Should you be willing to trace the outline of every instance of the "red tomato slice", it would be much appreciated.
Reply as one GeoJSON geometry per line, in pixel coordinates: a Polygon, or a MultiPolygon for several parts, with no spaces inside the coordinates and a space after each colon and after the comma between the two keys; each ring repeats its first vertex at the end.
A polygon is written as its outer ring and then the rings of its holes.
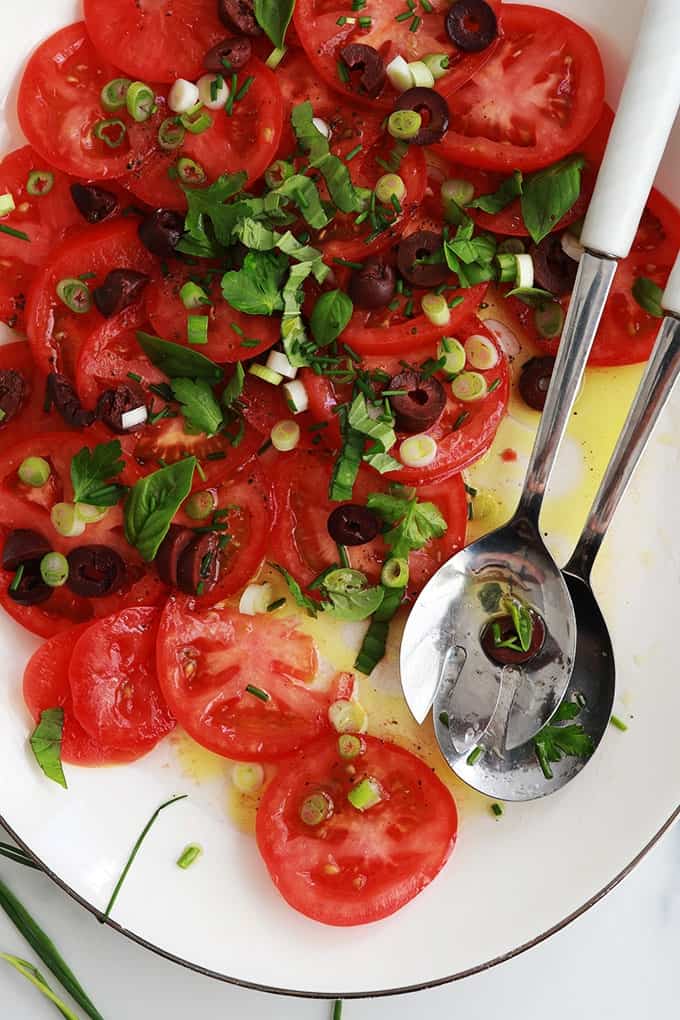
{"type": "Polygon", "coordinates": [[[29,235],[29,242],[13,237],[6,233],[0,233],[0,319],[16,330],[24,331],[24,311],[27,292],[37,268],[45,262],[53,248],[73,226],[83,222],[70,194],[71,179],[51,166],[28,145],[9,153],[0,164],[0,194],[12,194],[16,208],[2,220],[2,224],[29,235]],[[35,171],[47,171],[53,174],[54,180],[51,190],[42,195],[31,195],[27,189],[29,175],[35,171]]]}
{"type": "Polygon", "coordinates": [[[350,764],[339,757],[337,737],[327,737],[303,750],[277,772],[264,794],[257,812],[257,845],[276,888],[291,907],[314,920],[336,926],[367,924],[391,915],[420,893],[435,877],[449,858],[455,844],[458,820],[455,802],[444,785],[424,762],[405,749],[369,736],[364,738],[365,752],[350,764]],[[307,826],[300,818],[301,807],[307,797],[316,792],[326,794],[333,806],[333,814],[318,826],[307,826]],[[347,798],[350,791],[366,778],[376,781],[382,789],[382,801],[362,812],[353,807],[347,798]]]}
{"type": "MultiPolygon", "coordinates": [[[[280,455],[272,468],[277,514],[271,537],[271,558],[289,571],[302,586],[307,588],[322,571],[338,561],[338,549],[328,532],[327,523],[330,512],[339,505],[328,498],[328,490],[335,457],[329,454],[302,452],[280,455]]],[[[413,594],[418,592],[437,568],[464,545],[467,521],[467,503],[462,479],[458,475],[445,482],[418,488],[418,500],[435,502],[447,522],[448,530],[442,538],[432,541],[422,550],[413,554],[410,560],[411,576],[409,591],[413,594]]],[[[377,583],[388,551],[382,537],[364,545],[348,548],[347,554],[352,567],[365,573],[371,583],[377,583]]],[[[364,505],[370,493],[384,492],[389,484],[379,475],[366,466],[360,470],[354,489],[352,502],[364,505]]]]}
{"type": "Polygon", "coordinates": [[[123,69],[128,76],[146,81],[172,82],[179,78],[195,80],[203,74],[203,55],[229,34],[218,19],[216,3],[212,0],[141,0],[84,0],[84,13],[88,32],[98,51],[123,69]]]}
{"type": "MultiPolygon", "coordinates": [[[[179,159],[188,158],[198,163],[206,173],[207,183],[213,183],[221,174],[247,171],[249,184],[255,182],[274,160],[280,141],[283,122],[283,103],[274,73],[253,57],[246,67],[240,72],[236,86],[237,94],[251,77],[252,83],[243,97],[235,103],[231,116],[225,110],[211,111],[212,126],[200,134],[187,133],[181,148],[168,153],[155,144],[153,156],[125,179],[124,183],[134,195],[150,205],[182,210],[186,208],[186,196],[173,172],[179,159]]],[[[169,114],[161,94],[156,98],[160,109],[154,121],[155,127],[169,114]]]]}
{"type": "Polygon", "coordinates": [[[153,745],[124,750],[104,746],[89,735],[75,718],[68,676],[68,669],[75,643],[89,628],[90,624],[80,624],[52,637],[41,645],[28,662],[23,677],[23,694],[26,705],[34,720],[38,722],[43,711],[60,707],[64,709],[64,722],[62,734],[61,757],[64,763],[82,766],[98,766],[131,762],[150,750],[153,745]]]}
{"type": "MultiPolygon", "coordinates": [[[[633,297],[632,289],[636,279],[643,277],[650,279],[663,289],[668,279],[680,242],[680,211],[657,190],[652,189],[631,252],[627,258],[620,261],[589,360],[589,365],[596,367],[616,366],[644,362],[649,358],[660,326],[660,320],[643,309],[633,297]]],[[[556,352],[559,340],[545,340],[536,330],[533,310],[513,298],[508,301],[523,327],[535,343],[549,353],[556,352]]],[[[560,302],[564,310],[568,308],[570,296],[566,295],[560,302]]]]}
{"type": "Polygon", "coordinates": [[[161,611],[154,607],[138,607],[125,610],[91,625],[79,638],[74,648],[68,671],[74,715],[85,731],[98,743],[136,751],[149,750],[174,728],[175,723],[164,702],[158,685],[155,649],[161,611]]]}
{"type": "Polygon", "coordinates": [[[150,141],[155,139],[155,135],[137,130],[134,135],[127,134],[121,145],[114,149],[94,135],[95,125],[102,120],[119,119],[128,127],[134,123],[125,110],[112,115],[103,110],[100,99],[101,90],[110,81],[121,76],[120,71],[105,59],[101,58],[89,40],[83,21],[60,30],[45,41],[34,53],[26,66],[19,90],[18,109],[21,126],[29,142],[50,165],[66,173],[89,179],[120,178],[146,158],[150,141]]]}
{"type": "Polygon", "coordinates": [[[98,398],[104,390],[130,380],[130,375],[139,377],[139,383],[145,390],[152,384],[168,383],[167,377],[146,357],[137,341],[137,331],[143,327],[146,321],[146,313],[143,305],[135,304],[118,315],[104,321],[93,333],[84,340],[78,352],[75,376],[76,386],[80,399],[87,408],[94,408],[98,398]]]}
{"type": "Polygon", "coordinates": [[[53,432],[66,431],[67,427],[59,414],[54,411],[48,413],[44,412],[45,396],[44,378],[36,371],[29,344],[23,340],[0,346],[0,371],[14,370],[21,374],[27,386],[27,394],[18,415],[8,422],[0,423],[0,442],[5,449],[9,449],[14,443],[34,434],[47,431],[53,432]]]}
{"type": "Polygon", "coordinates": [[[168,705],[180,724],[199,744],[222,756],[244,761],[275,760],[295,750],[328,729],[328,697],[304,685],[314,677],[317,665],[316,649],[311,638],[299,632],[292,622],[263,616],[247,617],[226,606],[199,614],[191,612],[184,601],[170,597],[162,616],[157,649],[160,686],[168,705]],[[249,685],[266,692],[270,698],[265,702],[245,689],[249,685]]]}
{"type": "Polygon", "coordinates": [[[509,172],[515,169],[527,171],[548,165],[576,150],[594,127],[601,115],[604,96],[604,71],[597,46],[587,31],[559,13],[534,6],[512,4],[504,6],[502,18],[504,38],[490,59],[467,84],[453,94],[443,78],[437,87],[450,104],[450,126],[441,144],[433,147],[451,160],[465,165],[509,172]]]}
{"type": "Polygon", "coordinates": [[[280,339],[281,321],[279,316],[252,316],[234,309],[221,297],[222,270],[210,270],[204,265],[188,267],[176,263],[172,265],[167,275],[156,278],[146,291],[146,305],[149,317],[156,333],[167,340],[187,346],[187,311],[179,295],[182,286],[190,279],[202,279],[206,284],[205,290],[213,300],[213,306],[199,309],[194,314],[209,315],[208,343],[200,348],[201,353],[218,362],[234,362],[254,358],[274,345],[280,339]]]}
{"type": "MultiPolygon", "coordinates": [[[[269,439],[273,427],[282,420],[290,420],[291,412],[287,405],[282,388],[273,386],[248,373],[245,380],[244,389],[240,400],[243,416],[249,425],[260,434],[260,443],[269,439]]],[[[295,422],[300,426],[301,434],[297,449],[314,449],[323,442],[323,430],[319,430],[318,421],[308,412],[295,415],[295,422]]]]}
{"type": "Polygon", "coordinates": [[[62,279],[79,277],[85,274],[94,274],[87,280],[90,291],[97,287],[111,270],[119,268],[131,269],[151,275],[157,264],[153,256],[144,248],[137,234],[138,220],[126,217],[83,229],[73,234],[54,251],[49,261],[37,274],[29,294],[26,311],[27,331],[38,369],[45,373],[56,370],[74,376],[79,348],[86,338],[104,323],[104,319],[95,307],[85,314],[72,312],[57,296],[57,285],[62,279]]]}
{"type": "MultiPolygon", "coordinates": [[[[432,0],[430,13],[419,6],[410,19],[398,21],[397,17],[409,9],[402,0],[382,0],[370,10],[371,26],[364,30],[358,23],[357,16],[340,0],[297,0],[294,17],[298,36],[314,69],[337,91],[351,98],[354,105],[366,105],[384,109],[392,109],[398,95],[388,80],[377,98],[370,99],[344,82],[338,71],[341,50],[350,43],[369,45],[378,50],[386,65],[399,54],[408,61],[418,60],[428,54],[445,53],[449,56],[450,68],[444,80],[453,92],[479,71],[492,55],[497,45],[497,41],[479,53],[463,53],[452,43],[445,29],[445,15],[449,5],[445,0],[432,0]],[[347,22],[338,26],[338,19],[344,16],[347,22]],[[416,14],[419,20],[413,30],[416,14]]],[[[498,14],[501,6],[500,0],[490,0],[490,4],[498,14]]]]}

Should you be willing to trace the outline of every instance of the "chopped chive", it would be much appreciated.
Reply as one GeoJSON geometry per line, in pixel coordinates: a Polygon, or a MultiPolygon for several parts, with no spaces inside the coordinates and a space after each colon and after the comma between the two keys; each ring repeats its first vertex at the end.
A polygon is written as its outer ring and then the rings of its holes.
{"type": "Polygon", "coordinates": [[[226,458],[226,453],[223,451],[216,451],[206,455],[206,460],[211,461],[218,461],[226,458]]]}
{"type": "Polygon", "coordinates": [[[467,519],[470,521],[474,519],[474,511],[472,502],[468,500],[467,509],[467,519]]]}
{"type": "Polygon", "coordinates": [[[389,310],[394,311],[398,309],[400,304],[399,300],[397,299],[393,299],[387,306],[389,310]]]}
{"type": "Polygon", "coordinates": [[[369,29],[372,24],[372,19],[367,16],[361,16],[358,20],[359,27],[365,29],[369,29]]]}
{"type": "Polygon", "coordinates": [[[0,232],[1,232],[13,237],[30,243],[30,237],[26,233],[12,228],[3,224],[0,224],[0,232]]]}
{"type": "Polygon", "coordinates": [[[352,11],[356,12],[361,10],[365,8],[367,0],[352,0],[352,11]]]}
{"type": "Polygon", "coordinates": [[[286,598],[279,598],[267,606],[267,613],[274,612],[286,604],[286,598]]]}
{"type": "Polygon", "coordinates": [[[153,814],[142,831],[135,844],[124,868],[118,880],[105,910],[102,916],[102,921],[108,918],[115,904],[123,884],[138,853],[147,835],[162,811],[181,800],[187,799],[187,795],[180,795],[172,798],[161,805],[153,814]]]}
{"type": "Polygon", "coordinates": [[[460,414],[454,423],[451,431],[456,431],[468,420],[469,416],[469,412],[466,411],[460,414]]]}
{"type": "Polygon", "coordinates": [[[467,758],[466,762],[469,766],[473,766],[479,759],[483,754],[483,748],[480,746],[476,746],[470,753],[467,758]]]}
{"type": "Polygon", "coordinates": [[[328,427],[329,422],[325,421],[315,423],[309,426],[308,431],[313,432],[328,427]]]}
{"type": "Polygon", "coordinates": [[[342,567],[347,569],[351,569],[351,565],[347,551],[346,546],[339,544],[337,545],[339,557],[342,567]]]}
{"type": "Polygon", "coordinates": [[[359,270],[363,268],[362,263],[357,262],[344,259],[336,256],[333,260],[335,264],[356,270],[359,270]]]}
{"type": "Polygon", "coordinates": [[[408,394],[408,390],[400,389],[393,389],[391,390],[383,390],[381,395],[384,397],[397,396],[403,396],[408,394]]]}
{"type": "Polygon", "coordinates": [[[138,383],[141,383],[141,376],[136,373],[132,372],[128,372],[127,375],[128,378],[138,383]]]}
{"type": "Polygon", "coordinates": [[[177,866],[186,871],[202,854],[202,848],[196,844],[189,844],[184,850],[177,861],[177,866]]]}
{"type": "Polygon", "coordinates": [[[238,91],[234,99],[234,102],[237,102],[243,99],[249,91],[255,80],[254,76],[250,75],[245,81],[238,91]]]}
{"type": "Polygon", "coordinates": [[[270,700],[270,695],[265,691],[253,685],[248,684],[245,688],[246,692],[252,695],[262,701],[266,702],[270,700]]]}
{"type": "Polygon", "coordinates": [[[464,299],[461,295],[454,297],[448,302],[448,307],[451,309],[456,307],[462,303],[464,299]]]}
{"type": "Polygon", "coordinates": [[[397,282],[396,287],[396,291],[398,294],[402,294],[404,289],[404,285],[403,280],[399,279],[397,282]]]}
{"type": "Polygon", "coordinates": [[[333,1007],[333,1011],[332,1020],[342,1020],[343,1000],[336,1000],[333,1007]]]}
{"type": "Polygon", "coordinates": [[[203,596],[205,589],[205,583],[201,580],[196,587],[196,595],[199,597],[203,596]]]}
{"type": "Polygon", "coordinates": [[[230,326],[233,332],[240,336],[244,336],[244,330],[239,326],[235,323],[231,323],[230,326]]]}
{"type": "Polygon", "coordinates": [[[203,482],[205,482],[207,478],[205,471],[201,465],[199,460],[196,460],[196,471],[203,482]]]}
{"type": "Polygon", "coordinates": [[[365,222],[369,215],[368,211],[364,211],[356,217],[355,222],[356,225],[360,225],[365,222]]]}
{"type": "Polygon", "coordinates": [[[345,162],[349,162],[352,160],[361,152],[363,148],[363,144],[359,144],[345,155],[345,162]]]}
{"type": "Polygon", "coordinates": [[[504,811],[503,806],[496,802],[491,805],[491,810],[493,814],[497,817],[503,816],[504,811]]]}
{"type": "Polygon", "coordinates": [[[20,564],[8,589],[12,592],[16,592],[20,585],[24,574],[25,568],[24,564],[20,564]]]}
{"type": "Polygon", "coordinates": [[[399,216],[403,210],[400,202],[396,195],[393,194],[391,197],[391,202],[396,212],[399,216]]]}
{"type": "Polygon", "coordinates": [[[404,310],[404,315],[408,318],[412,317],[414,305],[413,299],[409,298],[404,310]]]}
{"type": "Polygon", "coordinates": [[[412,12],[409,10],[401,13],[394,18],[398,22],[403,22],[407,20],[412,17],[412,12]]]}
{"type": "Polygon", "coordinates": [[[232,73],[231,80],[229,88],[230,88],[229,96],[225,105],[225,111],[228,116],[231,116],[233,112],[233,107],[235,102],[236,92],[238,81],[238,76],[236,73],[232,73]]]}
{"type": "Polygon", "coordinates": [[[169,385],[164,383],[159,384],[151,384],[149,387],[150,391],[156,395],[167,401],[172,401],[174,397],[173,391],[169,385]]]}
{"type": "Polygon", "coordinates": [[[487,393],[491,393],[500,386],[501,382],[499,378],[497,378],[489,385],[487,393]]]}
{"type": "Polygon", "coordinates": [[[445,711],[439,712],[439,720],[443,725],[448,727],[450,722],[448,713],[445,711]]]}
{"type": "Polygon", "coordinates": [[[240,342],[240,346],[246,348],[251,349],[256,347],[260,345],[261,341],[255,338],[245,338],[240,342]]]}
{"type": "Polygon", "coordinates": [[[345,351],[353,362],[361,362],[362,359],[360,355],[355,351],[347,344],[343,342],[342,346],[345,351]]]}
{"type": "Polygon", "coordinates": [[[422,21],[421,17],[417,15],[413,19],[409,27],[409,31],[415,33],[418,29],[422,21]]]}
{"type": "Polygon", "coordinates": [[[621,731],[624,732],[628,730],[628,725],[621,719],[617,715],[612,715],[610,719],[610,723],[615,727],[621,731]]]}
{"type": "Polygon", "coordinates": [[[346,16],[342,15],[337,19],[336,24],[336,25],[341,27],[345,25],[347,21],[348,20],[346,16]]]}
{"type": "Polygon", "coordinates": [[[343,61],[337,61],[336,66],[338,75],[341,80],[346,84],[350,82],[350,76],[349,71],[347,67],[343,61]]]}

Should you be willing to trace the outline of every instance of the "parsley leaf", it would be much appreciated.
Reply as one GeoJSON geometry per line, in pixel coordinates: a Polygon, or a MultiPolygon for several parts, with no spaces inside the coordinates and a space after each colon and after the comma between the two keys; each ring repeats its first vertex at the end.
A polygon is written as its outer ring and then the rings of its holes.
{"type": "Polygon", "coordinates": [[[126,465],[122,458],[122,448],[119,439],[106,443],[97,445],[92,451],[85,446],[72,459],[70,471],[74,492],[73,501],[90,504],[97,507],[111,507],[118,503],[125,491],[122,485],[110,484],[110,480],[120,474],[126,465]]]}
{"type": "Polygon", "coordinates": [[[214,435],[221,427],[223,423],[223,417],[221,409],[209,384],[203,380],[196,381],[185,378],[177,378],[172,380],[172,388],[175,399],[181,404],[184,418],[187,425],[209,436],[214,435]]]}
{"type": "Polygon", "coordinates": [[[368,496],[366,505],[380,516],[387,524],[392,525],[391,529],[385,533],[384,538],[391,549],[392,556],[407,559],[410,552],[423,548],[430,540],[441,537],[447,530],[446,522],[437,506],[430,502],[419,502],[416,496],[411,497],[403,494],[373,493],[368,496]]]}
{"type": "Polygon", "coordinates": [[[526,227],[533,240],[537,244],[552,231],[559,221],[572,207],[579,197],[581,186],[581,172],[585,164],[584,156],[572,155],[544,169],[532,174],[526,179],[521,200],[522,216],[526,227]]]}
{"type": "Polygon", "coordinates": [[[348,568],[340,568],[327,573],[322,584],[331,602],[323,606],[324,611],[340,620],[349,622],[365,620],[376,612],[383,602],[385,589],[380,585],[369,588],[366,576],[359,571],[348,568]]]}
{"type": "Polygon", "coordinates": [[[283,300],[281,291],[288,266],[288,259],[285,255],[268,252],[251,252],[246,256],[241,270],[226,273],[222,281],[222,292],[225,299],[232,307],[251,315],[272,315],[275,311],[283,311],[283,300]]]}
{"type": "Polygon", "coordinates": [[[41,712],[39,722],[30,739],[31,748],[38,764],[45,775],[50,779],[66,789],[67,783],[64,775],[61,757],[61,751],[64,721],[64,708],[53,708],[41,712]]]}
{"type": "Polygon", "coordinates": [[[495,214],[503,210],[513,201],[522,195],[523,189],[523,176],[521,171],[514,171],[511,177],[505,179],[495,192],[481,195],[468,204],[470,207],[479,209],[489,214],[495,214]]]}
{"type": "Polygon", "coordinates": [[[559,725],[563,722],[574,719],[581,711],[580,706],[574,702],[564,701],[559,707],[551,723],[544,727],[533,740],[535,751],[545,777],[550,780],[554,776],[549,764],[558,762],[564,757],[588,757],[594,752],[594,743],[581,724],[559,725]]]}

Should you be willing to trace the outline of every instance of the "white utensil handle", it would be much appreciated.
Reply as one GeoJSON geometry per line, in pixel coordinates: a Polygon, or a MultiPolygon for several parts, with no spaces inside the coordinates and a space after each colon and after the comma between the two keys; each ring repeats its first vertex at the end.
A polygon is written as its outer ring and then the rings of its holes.
{"type": "Polygon", "coordinates": [[[664,310],[673,315],[680,317],[680,252],[677,257],[663,295],[661,303],[664,310]]]}
{"type": "Polygon", "coordinates": [[[648,0],[642,15],[639,34],[598,178],[581,236],[582,244],[592,251],[622,259],[628,255],[669,134],[680,103],[680,0],[648,0]]]}

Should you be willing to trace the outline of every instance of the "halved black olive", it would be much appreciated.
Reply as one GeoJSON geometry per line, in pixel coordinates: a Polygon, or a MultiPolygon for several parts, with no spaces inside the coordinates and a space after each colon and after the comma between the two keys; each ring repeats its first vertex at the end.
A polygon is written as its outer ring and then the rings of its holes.
{"type": "Polygon", "coordinates": [[[354,270],[349,280],[348,293],[355,306],[364,309],[375,309],[387,306],[394,296],[396,285],[396,274],[394,268],[377,257],[366,260],[360,269],[354,270]]]}
{"type": "Polygon", "coordinates": [[[124,561],[116,551],[106,546],[98,545],[86,545],[77,548],[68,554],[69,574],[66,584],[70,590],[79,595],[90,598],[104,597],[121,586],[126,570],[124,561]]]}
{"type": "Polygon", "coordinates": [[[213,589],[218,581],[220,570],[219,545],[219,536],[214,531],[195,536],[192,541],[182,554],[179,560],[177,575],[178,585],[181,590],[187,594],[204,594],[213,589]]]}
{"type": "Polygon", "coordinates": [[[261,29],[256,19],[253,0],[218,0],[217,8],[220,21],[227,27],[239,31],[248,36],[255,36],[261,34],[261,29]]]}
{"type": "Polygon", "coordinates": [[[351,43],[341,51],[340,56],[344,63],[351,72],[358,72],[358,91],[370,97],[374,97],[378,95],[385,84],[386,74],[384,62],[379,52],[374,48],[368,45],[357,43],[351,43]]]}
{"type": "Polygon", "coordinates": [[[139,227],[138,233],[143,245],[151,252],[161,258],[168,258],[174,255],[176,247],[184,232],[184,217],[176,211],[167,209],[158,209],[143,220],[139,227]]]}
{"type": "Polygon", "coordinates": [[[426,377],[414,370],[407,370],[393,377],[388,384],[387,389],[406,391],[402,394],[389,397],[390,403],[395,415],[397,430],[415,434],[423,432],[430,428],[440,417],[446,404],[446,393],[440,381],[433,376],[426,377]]]}
{"type": "Polygon", "coordinates": [[[536,286],[540,287],[550,292],[556,297],[560,297],[570,293],[573,289],[579,264],[562,250],[561,235],[553,234],[548,235],[537,245],[532,245],[529,250],[533,260],[536,286]]]}
{"type": "Polygon", "coordinates": [[[101,222],[114,213],[118,207],[118,200],[115,194],[93,184],[83,185],[75,182],[70,189],[72,198],[78,210],[87,222],[92,224],[101,222]]]}
{"type": "Polygon", "coordinates": [[[31,561],[39,561],[46,555],[52,551],[48,541],[38,532],[27,529],[15,529],[8,534],[5,540],[2,555],[2,566],[4,570],[15,571],[21,564],[31,561]]]}
{"type": "Polygon", "coordinates": [[[423,145],[437,144],[441,140],[448,129],[449,123],[449,107],[442,95],[430,88],[420,86],[405,90],[395,104],[395,110],[408,110],[418,112],[422,118],[422,125],[417,134],[409,140],[412,144],[423,145]]]}
{"type": "Polygon", "coordinates": [[[47,376],[46,387],[48,401],[52,403],[60,414],[67,425],[77,428],[85,428],[91,426],[95,419],[95,413],[84,408],[73,385],[68,378],[60,373],[53,372],[47,376]]]}
{"type": "Polygon", "coordinates": [[[496,14],[489,4],[481,0],[457,0],[448,11],[445,21],[445,25],[447,33],[452,42],[461,50],[465,52],[478,52],[487,48],[496,38],[498,34],[498,28],[496,14]]]}
{"type": "Polygon", "coordinates": [[[542,411],[545,405],[546,398],[555,362],[555,358],[551,356],[533,357],[523,365],[520,375],[519,384],[520,394],[527,405],[535,410],[542,411]]]}
{"type": "Polygon", "coordinates": [[[422,230],[413,233],[400,242],[397,251],[397,261],[399,272],[405,280],[415,286],[428,288],[438,286],[446,281],[449,275],[449,270],[444,260],[437,262],[418,264],[418,260],[428,259],[442,252],[443,239],[441,234],[431,231],[422,230]]]}
{"type": "Polygon", "coordinates": [[[224,74],[225,72],[238,71],[246,65],[252,56],[252,45],[249,38],[243,36],[224,39],[205,54],[203,63],[206,70],[210,72],[224,74]]]}
{"type": "Polygon", "coordinates": [[[113,431],[120,434],[137,429],[144,424],[146,419],[131,426],[126,426],[123,422],[124,415],[145,405],[144,395],[140,388],[128,383],[121,383],[114,389],[110,389],[101,394],[97,403],[97,417],[113,431]]]}
{"type": "Polygon", "coordinates": [[[25,564],[19,583],[14,588],[10,587],[7,593],[10,599],[19,605],[31,606],[43,603],[50,597],[53,591],[42,579],[40,571],[39,561],[33,561],[25,564]]]}
{"type": "Polygon", "coordinates": [[[15,370],[10,369],[0,371],[0,418],[0,427],[8,424],[19,412],[25,399],[27,389],[26,382],[22,374],[15,370]]]}
{"type": "Polygon", "coordinates": [[[148,275],[129,269],[118,269],[110,271],[101,285],[93,290],[92,296],[94,303],[101,314],[108,318],[119,313],[138,300],[149,281],[148,275]]]}
{"type": "Polygon", "coordinates": [[[512,664],[522,664],[534,658],[542,648],[545,638],[545,626],[541,617],[532,610],[529,610],[532,620],[532,634],[529,648],[525,651],[504,647],[497,647],[494,639],[493,624],[498,624],[500,628],[500,637],[502,642],[509,640],[517,636],[512,616],[502,616],[490,621],[483,629],[481,637],[482,647],[488,657],[493,661],[503,665],[512,664]]]}
{"type": "Polygon", "coordinates": [[[367,507],[357,504],[345,504],[334,509],[328,517],[327,528],[329,535],[338,545],[351,546],[360,546],[372,541],[377,535],[379,531],[379,521],[375,513],[367,507]]]}
{"type": "Polygon", "coordinates": [[[196,534],[192,529],[176,525],[172,525],[160,546],[155,559],[156,568],[161,579],[165,584],[171,587],[178,587],[178,568],[180,559],[184,552],[195,539],[196,534]]]}

